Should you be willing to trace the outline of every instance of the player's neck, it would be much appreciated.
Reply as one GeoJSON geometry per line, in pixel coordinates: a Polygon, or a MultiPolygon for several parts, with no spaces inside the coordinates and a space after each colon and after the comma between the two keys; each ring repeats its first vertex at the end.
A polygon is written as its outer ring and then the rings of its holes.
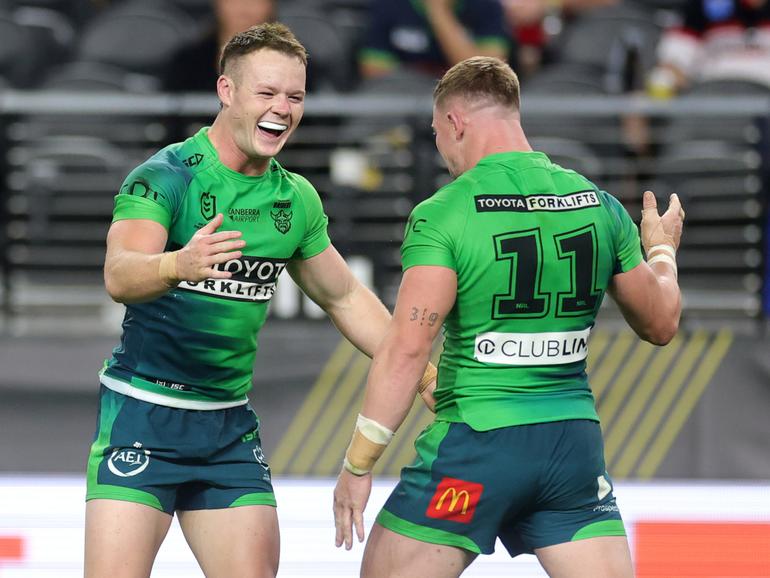
{"type": "Polygon", "coordinates": [[[466,149],[469,153],[467,159],[470,167],[474,166],[483,158],[493,154],[512,152],[529,152],[533,151],[519,123],[500,123],[488,130],[482,130],[469,137],[476,140],[466,149]]]}
{"type": "Polygon", "coordinates": [[[239,173],[249,176],[259,176],[265,173],[270,163],[270,158],[251,158],[244,153],[234,140],[232,132],[227,130],[219,123],[217,118],[214,122],[208,132],[208,137],[212,145],[217,152],[220,162],[227,167],[239,173]]]}

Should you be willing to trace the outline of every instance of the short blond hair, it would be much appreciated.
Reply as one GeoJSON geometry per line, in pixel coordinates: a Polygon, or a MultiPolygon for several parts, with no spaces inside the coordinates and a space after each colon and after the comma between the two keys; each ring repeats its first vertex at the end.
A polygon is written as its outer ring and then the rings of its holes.
{"type": "Polygon", "coordinates": [[[470,102],[488,100],[517,112],[520,110],[520,87],[518,77],[508,64],[501,60],[493,57],[475,56],[459,62],[447,71],[438,83],[433,94],[434,105],[441,106],[450,98],[459,96],[470,102]]]}
{"type": "Polygon", "coordinates": [[[223,49],[219,64],[220,74],[224,74],[227,67],[233,62],[244,56],[262,49],[269,49],[290,56],[294,56],[306,66],[308,61],[307,51],[288,27],[280,23],[264,23],[252,27],[235,35],[226,45],[223,49]]]}

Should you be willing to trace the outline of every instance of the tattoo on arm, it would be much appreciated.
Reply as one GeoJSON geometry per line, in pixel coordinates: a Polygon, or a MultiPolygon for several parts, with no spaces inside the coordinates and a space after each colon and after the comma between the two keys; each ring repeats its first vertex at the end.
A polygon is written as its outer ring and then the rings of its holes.
{"type": "Polygon", "coordinates": [[[410,321],[418,321],[420,326],[422,326],[427,323],[427,325],[431,327],[435,325],[438,319],[438,313],[434,312],[428,313],[428,309],[422,309],[422,311],[416,307],[411,307],[410,321]]]}

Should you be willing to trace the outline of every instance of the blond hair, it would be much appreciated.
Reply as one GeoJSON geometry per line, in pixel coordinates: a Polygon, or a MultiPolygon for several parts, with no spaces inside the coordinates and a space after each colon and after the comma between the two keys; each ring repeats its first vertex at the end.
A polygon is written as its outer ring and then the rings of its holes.
{"type": "Polygon", "coordinates": [[[448,70],[437,84],[433,94],[434,105],[441,106],[450,98],[459,96],[470,102],[479,101],[486,101],[506,107],[518,112],[520,108],[520,87],[518,77],[508,64],[501,60],[493,57],[475,56],[458,63],[448,70]]]}

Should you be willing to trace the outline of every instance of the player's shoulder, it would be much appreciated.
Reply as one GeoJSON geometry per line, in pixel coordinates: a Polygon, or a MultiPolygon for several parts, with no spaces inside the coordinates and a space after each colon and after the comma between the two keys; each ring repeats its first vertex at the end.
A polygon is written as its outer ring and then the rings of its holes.
{"type": "Polygon", "coordinates": [[[169,192],[187,187],[194,173],[185,162],[183,147],[184,143],[177,143],[167,146],[157,152],[134,168],[125,179],[124,187],[135,187],[139,185],[148,185],[169,192]]]}
{"type": "Polygon", "coordinates": [[[305,177],[298,173],[290,171],[281,166],[275,159],[272,159],[268,169],[271,173],[273,177],[279,179],[298,196],[303,199],[309,198],[314,199],[319,197],[317,190],[311,182],[305,177]]]}

